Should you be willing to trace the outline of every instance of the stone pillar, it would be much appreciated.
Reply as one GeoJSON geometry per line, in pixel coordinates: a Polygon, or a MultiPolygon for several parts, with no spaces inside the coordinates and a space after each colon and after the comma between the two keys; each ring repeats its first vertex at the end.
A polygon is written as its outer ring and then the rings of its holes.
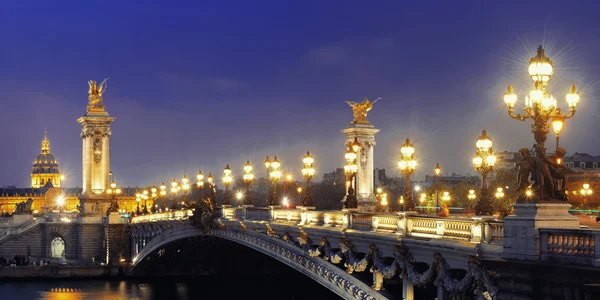
{"type": "Polygon", "coordinates": [[[377,204],[377,201],[373,192],[373,184],[374,179],[373,174],[374,167],[373,150],[375,143],[374,135],[380,130],[369,124],[352,123],[341,131],[346,135],[346,143],[352,143],[356,137],[361,145],[357,158],[358,170],[355,178],[357,187],[356,194],[358,202],[358,210],[362,212],[374,212],[377,204]]]}
{"type": "Polygon", "coordinates": [[[558,203],[554,203],[517,203],[512,206],[515,208],[515,215],[507,216],[504,220],[504,234],[502,258],[507,259],[530,260],[539,260],[541,251],[540,228],[579,229],[579,220],[567,211],[572,205],[562,202],[558,203]]]}
{"type": "Polygon", "coordinates": [[[88,216],[105,214],[111,200],[105,192],[110,184],[109,180],[110,164],[110,152],[109,141],[111,133],[110,125],[114,118],[109,115],[105,110],[99,111],[89,111],[82,117],[77,120],[82,126],[82,186],[83,190],[80,199],[80,204],[84,215],[88,216]]]}

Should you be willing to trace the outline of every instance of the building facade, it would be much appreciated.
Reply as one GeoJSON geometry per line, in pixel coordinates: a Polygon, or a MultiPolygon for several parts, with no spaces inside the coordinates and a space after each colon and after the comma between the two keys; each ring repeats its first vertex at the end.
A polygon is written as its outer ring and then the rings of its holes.
{"type": "Polygon", "coordinates": [[[59,171],[59,166],[57,161],[54,156],[50,152],[50,144],[45,131],[44,136],[41,146],[41,152],[34,161],[31,176],[31,188],[52,187],[61,187],[62,181],[62,176],[59,171]]]}
{"type": "Polygon", "coordinates": [[[342,168],[338,168],[334,171],[329,173],[324,173],[323,175],[322,184],[329,185],[344,184],[346,180],[346,177],[344,173],[344,169],[342,168]]]}

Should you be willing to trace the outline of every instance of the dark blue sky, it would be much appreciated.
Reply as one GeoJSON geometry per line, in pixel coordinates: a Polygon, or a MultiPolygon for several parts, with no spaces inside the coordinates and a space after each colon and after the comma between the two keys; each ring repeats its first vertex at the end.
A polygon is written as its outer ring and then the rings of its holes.
{"type": "Polygon", "coordinates": [[[131,186],[158,183],[186,174],[191,177],[200,169],[220,175],[225,164],[230,164],[238,176],[245,159],[262,166],[265,155],[278,155],[284,166],[299,175],[302,155],[309,149],[316,158],[318,177],[343,164],[343,136],[339,131],[352,120],[351,109],[343,101],[382,97],[367,118],[382,131],[376,135],[375,165],[393,175],[402,141],[408,136],[416,143],[420,178],[439,162],[447,173],[473,173],[471,163],[476,138],[485,127],[495,143],[495,150],[514,150],[534,143],[528,125],[509,119],[501,98],[510,82],[519,94],[519,106],[528,87],[527,62],[539,43],[544,45],[557,70],[550,89],[564,109],[568,85],[572,82],[579,86],[582,98],[577,116],[568,122],[561,138],[568,151],[598,153],[598,85],[600,74],[600,4],[595,2],[553,1],[379,1],[160,1],[102,1],[5,1],[0,10],[0,118],[1,156],[0,185],[28,186],[32,162],[39,151],[44,128],[48,129],[52,152],[68,175],[67,186],[81,186],[81,153],[80,126],[75,120],[86,112],[88,80],[110,77],[104,100],[107,109],[115,118],[111,143],[111,167],[120,183],[131,186]]]}

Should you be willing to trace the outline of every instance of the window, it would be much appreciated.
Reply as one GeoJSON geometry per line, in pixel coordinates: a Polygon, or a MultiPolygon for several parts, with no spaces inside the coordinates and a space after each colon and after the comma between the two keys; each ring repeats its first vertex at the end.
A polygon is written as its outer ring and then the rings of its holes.
{"type": "Polygon", "coordinates": [[[580,162],[580,167],[581,169],[585,169],[585,162],[580,162]]]}
{"type": "Polygon", "coordinates": [[[596,169],[598,168],[598,163],[597,162],[593,162],[593,168],[596,169]]]}

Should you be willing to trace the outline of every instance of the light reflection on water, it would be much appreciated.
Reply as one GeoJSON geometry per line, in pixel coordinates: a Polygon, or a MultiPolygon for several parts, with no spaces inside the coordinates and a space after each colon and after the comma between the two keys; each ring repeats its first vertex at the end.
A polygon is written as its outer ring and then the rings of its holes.
{"type": "Polygon", "coordinates": [[[154,282],[114,281],[90,280],[88,281],[65,281],[61,282],[55,281],[8,282],[0,283],[0,298],[3,300],[73,300],[95,300],[99,299],[108,300],[145,300],[156,299],[185,300],[190,299],[188,283],[154,282]]]}

